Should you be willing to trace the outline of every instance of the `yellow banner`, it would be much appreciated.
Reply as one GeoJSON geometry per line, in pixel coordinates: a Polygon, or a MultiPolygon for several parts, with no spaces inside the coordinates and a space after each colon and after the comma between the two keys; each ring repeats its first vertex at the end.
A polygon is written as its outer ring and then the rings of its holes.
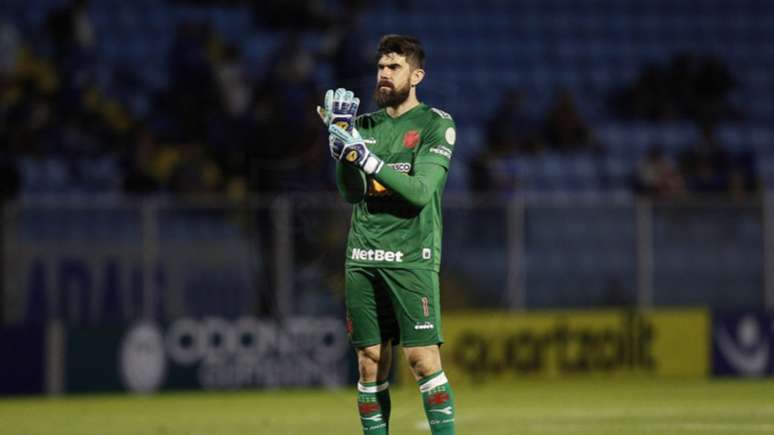
{"type": "Polygon", "coordinates": [[[682,309],[678,310],[656,310],[644,312],[614,311],[554,311],[522,313],[448,313],[443,316],[443,332],[445,343],[442,348],[444,369],[457,380],[485,381],[572,376],[601,376],[639,375],[701,377],[708,375],[709,363],[709,313],[702,309],[682,309]]]}

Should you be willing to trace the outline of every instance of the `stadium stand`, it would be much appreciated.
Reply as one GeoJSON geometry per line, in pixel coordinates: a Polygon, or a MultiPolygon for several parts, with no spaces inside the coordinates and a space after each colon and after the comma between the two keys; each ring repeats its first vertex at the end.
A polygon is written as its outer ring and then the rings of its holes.
{"type": "MultiPolygon", "coordinates": [[[[622,173],[632,173],[649,148],[657,143],[673,158],[697,143],[699,125],[689,117],[653,120],[622,117],[609,102],[611,95],[638,82],[653,65],[665,68],[680,53],[709,57],[728,67],[735,83],[721,101],[735,111],[735,116],[713,120],[719,143],[734,155],[752,151],[766,188],[774,186],[768,167],[763,164],[772,158],[774,102],[770,68],[774,63],[774,50],[768,43],[774,36],[774,5],[757,1],[726,2],[598,1],[587,4],[559,1],[525,1],[509,2],[493,1],[409,2],[410,8],[384,2],[360,10],[358,33],[365,47],[371,47],[380,35],[391,32],[416,34],[426,41],[429,61],[425,93],[427,101],[453,112],[461,130],[458,169],[487,147],[486,120],[491,117],[501,95],[514,88],[524,94],[525,108],[536,120],[547,113],[558,88],[570,91],[579,113],[604,153],[578,152],[536,156],[508,155],[494,166],[511,172],[520,184],[500,186],[510,194],[549,193],[561,195],[632,190],[622,173]],[[530,167],[526,180],[517,168],[530,167]]],[[[277,31],[265,28],[260,9],[241,2],[176,2],[95,0],[83,3],[93,34],[79,65],[89,73],[77,89],[96,87],[123,106],[135,121],[163,133],[178,109],[159,106],[159,95],[174,87],[174,69],[170,65],[180,48],[179,28],[191,23],[204,23],[200,36],[209,51],[232,47],[247,73],[248,86],[265,89],[283,42],[291,35],[300,39],[300,48],[310,54],[311,82],[318,87],[333,78],[322,40],[332,32],[326,28],[277,31]]],[[[19,152],[23,195],[108,192],[119,193],[122,185],[126,149],[114,149],[106,156],[84,162],[80,156],[57,157],[32,162],[24,151],[19,152]],[[72,157],[98,173],[114,173],[115,180],[75,180],[63,169],[72,157]]],[[[11,1],[2,4],[5,26],[14,26],[25,43],[44,59],[55,59],[57,47],[52,41],[52,16],[71,3],[63,0],[11,1]]],[[[468,167],[454,172],[450,185],[452,189],[468,189],[468,167]]],[[[207,155],[217,154],[217,144],[207,143],[207,155]]],[[[219,168],[227,174],[234,170],[218,160],[219,168]]],[[[222,60],[202,59],[215,69],[222,60]]],[[[60,64],[58,74],[64,79],[69,72],[60,64]]]]}
{"type": "MultiPolygon", "coordinates": [[[[9,151],[0,162],[17,170],[4,172],[5,185],[19,188],[3,194],[20,198],[98,198],[109,201],[141,193],[177,196],[222,194],[232,199],[258,194],[319,191],[332,184],[325,142],[312,109],[326,87],[341,83],[370,93],[373,78],[367,66],[377,39],[385,33],[413,33],[424,41],[428,55],[427,75],[420,98],[455,115],[459,142],[447,189],[463,193],[484,190],[509,198],[543,201],[570,199],[612,204],[651,192],[639,190],[637,176],[652,150],[658,148],[679,173],[682,198],[695,195],[752,197],[774,187],[774,3],[754,0],[731,1],[607,0],[576,2],[557,0],[467,0],[379,2],[351,10],[333,27],[336,17],[315,16],[295,26],[256,3],[233,1],[7,0],[0,4],[1,75],[6,85],[0,92],[0,139],[9,151]],[[520,94],[518,141],[493,146],[493,130],[509,122],[497,112],[505,95],[520,94]]],[[[547,206],[534,208],[526,215],[526,277],[530,306],[578,305],[588,300],[633,304],[637,264],[632,254],[636,236],[630,209],[607,207],[578,210],[573,220],[547,206]],[[609,218],[604,233],[588,232],[589,223],[609,218]]],[[[735,303],[755,303],[760,275],[760,221],[751,216],[726,223],[732,233],[739,233],[731,249],[722,234],[686,234],[669,227],[679,221],[668,208],[654,213],[657,302],[664,303],[695,301],[724,304],[723,285],[733,281],[740,290],[735,303]],[[722,262],[727,268],[707,267],[722,262]]],[[[89,218],[27,220],[26,234],[42,237],[64,225],[75,235],[121,228],[129,236],[141,232],[137,215],[104,212],[89,218]]],[[[165,216],[163,236],[181,240],[191,234],[225,238],[236,230],[216,219],[165,216]]],[[[486,243],[473,261],[478,271],[502,272],[506,267],[486,243]]],[[[709,216],[712,225],[724,225],[722,216],[709,216]]],[[[503,288],[499,280],[481,288],[503,288]]],[[[701,232],[701,221],[691,226],[701,232]]]]}

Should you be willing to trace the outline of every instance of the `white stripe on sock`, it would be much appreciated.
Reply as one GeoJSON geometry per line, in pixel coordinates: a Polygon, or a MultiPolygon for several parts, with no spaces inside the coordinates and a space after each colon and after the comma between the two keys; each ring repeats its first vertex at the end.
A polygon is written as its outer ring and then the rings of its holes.
{"type": "Polygon", "coordinates": [[[427,381],[419,387],[421,393],[424,393],[447,383],[448,383],[447,377],[443,371],[441,374],[427,381]]]}
{"type": "Polygon", "coordinates": [[[380,384],[373,386],[365,386],[358,382],[357,387],[359,392],[368,393],[375,393],[383,391],[389,388],[389,383],[390,382],[386,381],[380,384]]]}

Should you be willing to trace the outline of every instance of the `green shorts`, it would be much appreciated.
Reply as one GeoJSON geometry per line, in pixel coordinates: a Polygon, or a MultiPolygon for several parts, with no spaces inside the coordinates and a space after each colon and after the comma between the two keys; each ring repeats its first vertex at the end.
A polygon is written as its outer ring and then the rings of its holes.
{"type": "Polygon", "coordinates": [[[346,268],[346,294],[347,328],[352,346],[360,348],[391,341],[395,344],[401,343],[405,347],[425,346],[442,343],[438,272],[429,270],[377,268],[351,266],[346,268]]]}

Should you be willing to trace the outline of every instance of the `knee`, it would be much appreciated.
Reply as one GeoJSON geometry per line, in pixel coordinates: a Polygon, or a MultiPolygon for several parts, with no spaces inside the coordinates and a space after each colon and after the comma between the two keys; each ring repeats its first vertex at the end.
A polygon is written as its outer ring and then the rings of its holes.
{"type": "Polygon", "coordinates": [[[371,382],[376,380],[379,367],[380,357],[379,353],[364,350],[358,352],[358,365],[360,378],[361,380],[371,382]]]}
{"type": "Polygon", "coordinates": [[[409,358],[408,361],[414,374],[415,374],[418,379],[432,375],[440,370],[440,364],[435,361],[435,359],[425,355],[417,355],[409,358]]]}

